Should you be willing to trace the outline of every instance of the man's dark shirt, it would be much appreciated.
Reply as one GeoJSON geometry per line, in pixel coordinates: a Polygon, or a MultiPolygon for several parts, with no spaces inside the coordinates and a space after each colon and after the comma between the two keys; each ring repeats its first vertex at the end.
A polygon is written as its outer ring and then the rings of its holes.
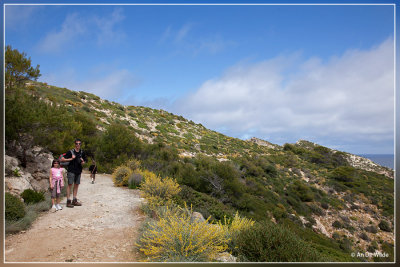
{"type": "MultiPolygon", "coordinates": [[[[78,152],[75,151],[75,148],[74,150],[75,156],[76,156],[74,160],[70,161],[67,171],[70,172],[77,174],[81,174],[82,172],[82,163],[81,165],[80,160],[82,157],[84,161],[87,162],[87,158],[85,152],[81,150],[78,152]]],[[[64,157],[66,159],[72,158],[72,154],[71,151],[68,151],[64,157]]]]}

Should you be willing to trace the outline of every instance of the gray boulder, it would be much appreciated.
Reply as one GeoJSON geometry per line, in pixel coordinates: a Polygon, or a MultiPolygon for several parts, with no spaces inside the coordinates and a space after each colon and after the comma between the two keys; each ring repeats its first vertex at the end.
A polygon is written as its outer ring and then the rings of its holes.
{"type": "Polygon", "coordinates": [[[236,257],[235,257],[227,252],[222,252],[224,253],[220,253],[216,259],[219,262],[236,262],[236,257]]]}
{"type": "Polygon", "coordinates": [[[17,158],[21,152],[21,145],[15,142],[10,150],[11,157],[6,150],[5,161],[5,191],[18,196],[26,189],[32,189],[36,191],[46,191],[49,187],[49,172],[53,158],[53,156],[44,149],[37,146],[32,147],[25,150],[26,168],[22,167],[21,161],[17,158]]]}
{"type": "Polygon", "coordinates": [[[20,162],[17,158],[6,155],[5,156],[5,171],[6,175],[13,175],[15,169],[18,169],[16,170],[20,171],[20,166],[19,168],[20,162]]]}
{"type": "Polygon", "coordinates": [[[193,212],[191,216],[191,220],[193,221],[204,222],[205,220],[202,214],[198,212],[193,212]]]}
{"type": "Polygon", "coordinates": [[[28,173],[22,173],[20,177],[13,176],[7,177],[6,175],[5,180],[5,191],[10,193],[19,197],[22,192],[27,189],[34,189],[31,184],[31,181],[34,180],[32,176],[28,173]]]}
{"type": "Polygon", "coordinates": [[[26,166],[25,171],[31,173],[34,179],[39,181],[43,179],[48,179],[49,175],[49,170],[50,170],[53,159],[54,159],[52,155],[46,152],[43,148],[36,146],[32,148],[31,148],[26,151],[26,156],[27,162],[26,166]]]}

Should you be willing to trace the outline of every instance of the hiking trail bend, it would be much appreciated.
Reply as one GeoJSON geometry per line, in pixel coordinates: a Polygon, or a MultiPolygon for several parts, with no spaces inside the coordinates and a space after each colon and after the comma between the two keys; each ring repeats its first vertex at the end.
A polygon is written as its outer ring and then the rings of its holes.
{"type": "Polygon", "coordinates": [[[136,240],[139,228],[145,217],[140,211],[140,207],[143,200],[140,196],[140,191],[121,187],[115,187],[110,174],[96,174],[96,183],[92,184],[88,172],[83,172],[78,192],[78,199],[83,205],[72,208],[66,208],[66,198],[61,199],[62,210],[55,212],[43,212],[33,223],[30,229],[5,237],[5,262],[138,262],[138,252],[134,244],[136,240]]]}

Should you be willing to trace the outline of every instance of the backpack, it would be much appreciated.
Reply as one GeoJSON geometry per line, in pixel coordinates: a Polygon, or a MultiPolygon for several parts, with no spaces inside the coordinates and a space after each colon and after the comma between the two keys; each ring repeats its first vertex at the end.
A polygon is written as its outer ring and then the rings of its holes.
{"type": "MultiPolygon", "coordinates": [[[[70,162],[71,161],[68,161],[64,162],[60,160],[67,154],[67,153],[67,152],[60,155],[58,160],[59,160],[61,168],[62,167],[67,168],[70,162]]],[[[75,155],[74,149],[72,149],[70,150],[73,155],[75,155]]]]}

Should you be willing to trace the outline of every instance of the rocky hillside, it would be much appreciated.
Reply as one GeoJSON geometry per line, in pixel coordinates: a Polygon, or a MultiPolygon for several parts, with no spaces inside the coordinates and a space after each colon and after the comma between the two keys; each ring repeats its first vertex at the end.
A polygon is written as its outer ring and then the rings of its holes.
{"type": "Polygon", "coordinates": [[[5,191],[18,196],[26,189],[31,189],[39,192],[48,190],[49,185],[49,170],[53,157],[49,151],[38,146],[28,147],[24,152],[24,146],[17,142],[8,143],[8,149],[5,156],[5,191]]]}
{"type": "MultiPolygon", "coordinates": [[[[386,176],[393,179],[394,177],[394,172],[393,170],[389,168],[375,163],[369,159],[360,156],[345,152],[341,152],[336,150],[332,150],[332,152],[337,153],[344,153],[345,157],[345,158],[350,165],[356,168],[362,169],[368,171],[374,172],[385,175],[386,176]]],[[[309,141],[304,140],[300,140],[296,142],[296,145],[303,147],[307,149],[313,149],[319,146],[319,145],[309,141]]]]}
{"type": "MultiPolygon", "coordinates": [[[[178,148],[183,157],[193,157],[198,153],[202,153],[223,160],[238,153],[250,153],[267,154],[269,150],[280,151],[283,147],[255,137],[245,140],[230,137],[206,128],[201,124],[197,124],[180,116],[168,112],[163,110],[152,109],[148,107],[136,106],[124,106],[118,103],[102,99],[90,93],[72,91],[65,88],[60,88],[37,82],[29,82],[27,87],[34,92],[40,95],[42,100],[52,105],[67,105],[73,110],[88,113],[96,120],[96,126],[100,131],[104,131],[106,126],[116,122],[129,126],[142,141],[152,144],[156,142],[161,142],[178,148]]],[[[351,166],[362,169],[379,173],[392,178],[394,177],[394,173],[391,169],[379,165],[366,158],[361,157],[350,153],[345,153],[347,160],[351,166]]],[[[319,145],[305,140],[299,140],[296,145],[309,149],[319,145]]]]}
{"type": "Polygon", "coordinates": [[[183,156],[195,155],[198,153],[202,153],[219,158],[235,155],[235,153],[267,153],[269,149],[274,149],[280,146],[271,144],[267,147],[263,145],[258,145],[254,140],[244,141],[240,139],[230,137],[206,128],[201,124],[197,124],[178,115],[173,114],[163,110],[152,109],[147,107],[137,106],[124,106],[118,103],[102,99],[90,93],[73,91],[63,88],[52,86],[37,82],[29,82],[27,86],[28,90],[33,94],[39,95],[42,100],[51,105],[67,105],[71,111],[81,112],[87,114],[96,122],[97,130],[104,131],[108,125],[116,122],[127,126],[134,131],[141,140],[150,144],[160,142],[173,146],[179,149],[183,156]]]}
{"type": "MultiPolygon", "coordinates": [[[[105,100],[87,92],[77,92],[37,82],[30,82],[24,90],[52,107],[61,107],[78,119],[75,126],[78,132],[88,136],[97,135],[96,139],[92,139],[93,148],[88,144],[86,149],[100,154],[99,148],[100,140],[113,140],[105,138],[116,125],[123,126],[127,133],[131,133],[139,139],[143,146],[150,145],[149,149],[136,156],[140,158],[145,166],[151,166],[153,171],[175,176],[181,184],[186,186],[181,198],[187,201],[192,201],[194,207],[218,220],[223,215],[238,210],[245,216],[258,220],[269,219],[280,224],[286,223],[297,234],[321,250],[334,255],[336,261],[389,261],[393,255],[394,236],[393,232],[394,212],[394,173],[391,169],[378,165],[367,159],[344,152],[333,150],[305,140],[301,140],[294,144],[277,145],[257,138],[242,140],[230,137],[208,129],[202,125],[166,111],[137,106],[126,106],[105,100]],[[387,257],[351,258],[351,251],[389,253],[387,257]],[[155,153],[161,157],[149,158],[150,153],[155,153]],[[89,124],[95,129],[86,130],[89,124]],[[78,123],[80,119],[86,123],[78,123]]],[[[33,122],[48,128],[41,131],[50,130],[49,122],[33,122]]],[[[14,170],[7,173],[11,180],[16,178],[14,170]]],[[[56,155],[61,152],[56,148],[49,149],[56,155]]],[[[68,146],[68,136],[60,135],[68,146]]],[[[124,157],[119,160],[123,163],[124,157]]]]}

